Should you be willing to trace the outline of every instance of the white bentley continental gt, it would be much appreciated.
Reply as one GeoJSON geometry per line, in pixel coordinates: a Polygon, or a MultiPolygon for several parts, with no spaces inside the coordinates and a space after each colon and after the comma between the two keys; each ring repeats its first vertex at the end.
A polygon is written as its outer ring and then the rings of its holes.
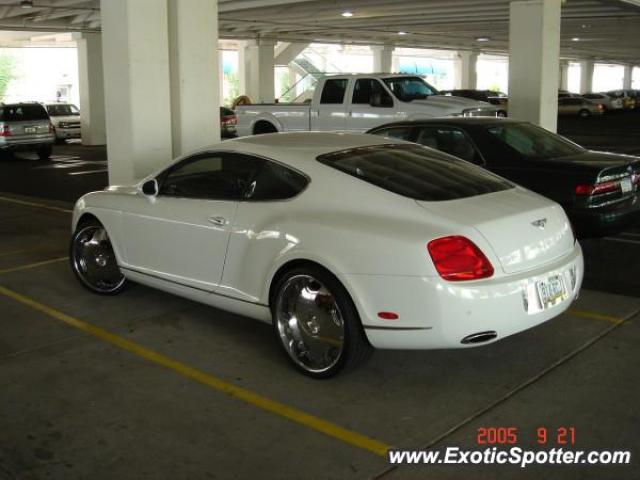
{"type": "Polygon", "coordinates": [[[72,269],[85,288],[100,294],[118,294],[130,280],[272,324],[276,338],[294,367],[315,378],[329,377],[365,359],[374,348],[421,349],[459,348],[486,344],[543,323],[565,311],[580,292],[584,258],[561,206],[472,164],[419,145],[369,135],[307,132],[263,135],[234,139],[188,155],[134,185],[112,187],[83,196],[75,205],[70,256],[72,269]]]}

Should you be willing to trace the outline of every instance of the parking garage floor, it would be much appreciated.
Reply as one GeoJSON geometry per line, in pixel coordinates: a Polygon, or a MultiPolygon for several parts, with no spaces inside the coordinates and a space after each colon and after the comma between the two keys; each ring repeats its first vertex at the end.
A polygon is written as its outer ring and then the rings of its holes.
{"type": "MultiPolygon", "coordinates": [[[[66,262],[71,202],[84,189],[98,188],[106,181],[101,151],[70,144],[57,150],[54,160],[44,165],[25,157],[0,163],[0,311],[0,479],[223,478],[267,478],[606,479],[640,479],[638,347],[640,340],[640,228],[610,238],[583,241],[587,268],[584,290],[578,302],[565,314],[539,327],[481,349],[415,352],[377,351],[369,363],[354,372],[326,381],[312,381],[292,371],[273,340],[269,326],[137,285],[117,297],[98,297],[85,291],[74,278],[66,262]],[[517,427],[519,447],[536,447],[536,428],[575,427],[577,450],[632,450],[632,465],[609,467],[518,467],[435,466],[391,467],[384,453],[389,446],[418,449],[451,446],[475,448],[478,427],[517,427]]],[[[603,124],[575,123],[572,135],[610,143],[611,135],[589,135],[588,128],[601,130],[603,124]]],[[[627,135],[615,147],[640,152],[640,144],[632,145],[627,135]]]]}

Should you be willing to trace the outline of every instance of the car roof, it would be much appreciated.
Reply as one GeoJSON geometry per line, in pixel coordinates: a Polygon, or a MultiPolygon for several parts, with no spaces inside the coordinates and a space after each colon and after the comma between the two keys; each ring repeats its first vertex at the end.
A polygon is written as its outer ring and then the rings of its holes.
{"type": "Polygon", "coordinates": [[[403,121],[390,123],[371,129],[372,130],[376,130],[382,128],[409,126],[415,126],[433,124],[441,124],[462,126],[471,125],[494,125],[508,123],[514,124],[525,122],[507,118],[485,117],[435,117],[431,119],[403,121]]]}
{"type": "Polygon", "coordinates": [[[326,75],[326,78],[365,78],[392,78],[417,77],[422,78],[421,74],[410,73],[406,74],[400,73],[382,73],[379,72],[375,73],[348,73],[344,74],[336,73],[331,73],[326,75]]]}
{"type": "Polygon", "coordinates": [[[401,140],[389,139],[380,136],[361,133],[341,132],[283,132],[240,137],[232,139],[191,152],[188,156],[211,151],[230,151],[256,155],[281,161],[292,166],[300,166],[307,164],[321,155],[366,146],[396,144],[405,144],[410,143],[401,140]]]}

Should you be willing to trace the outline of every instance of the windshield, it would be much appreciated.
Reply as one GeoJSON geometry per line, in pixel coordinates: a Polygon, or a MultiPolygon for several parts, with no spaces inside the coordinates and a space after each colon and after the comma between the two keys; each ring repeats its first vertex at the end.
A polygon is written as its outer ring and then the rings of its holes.
{"type": "Polygon", "coordinates": [[[540,160],[563,157],[574,155],[584,152],[585,149],[567,140],[540,127],[527,123],[506,123],[502,125],[491,126],[487,129],[490,134],[519,153],[526,158],[540,160]]]}
{"type": "Polygon", "coordinates": [[[79,111],[75,105],[67,104],[51,104],[46,106],[50,116],[76,116],[80,114],[79,111]]]}
{"type": "Polygon", "coordinates": [[[392,77],[383,79],[384,82],[398,100],[405,102],[409,102],[418,99],[424,99],[430,96],[439,94],[439,92],[420,77],[392,77]]]}
{"type": "Polygon", "coordinates": [[[511,183],[481,168],[452,156],[419,145],[401,144],[388,144],[363,147],[322,155],[317,160],[347,174],[391,192],[414,199],[424,201],[437,201],[452,200],[501,191],[513,188],[511,183]]]}

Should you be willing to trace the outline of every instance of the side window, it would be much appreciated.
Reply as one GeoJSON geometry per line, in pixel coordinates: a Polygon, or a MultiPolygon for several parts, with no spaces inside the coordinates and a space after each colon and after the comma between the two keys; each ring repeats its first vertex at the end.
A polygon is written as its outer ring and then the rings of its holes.
{"type": "Polygon", "coordinates": [[[386,137],[399,139],[404,140],[409,140],[411,135],[411,127],[394,127],[390,128],[376,131],[374,134],[386,137]]]}
{"type": "Polygon", "coordinates": [[[271,161],[259,159],[262,165],[257,175],[248,187],[246,195],[246,199],[250,201],[284,200],[296,196],[306,188],[308,181],[306,177],[286,167],[271,161]]]}
{"type": "Polygon", "coordinates": [[[352,104],[366,104],[371,105],[376,98],[380,104],[375,106],[388,107],[393,106],[393,100],[389,94],[378,80],[374,79],[358,79],[355,84],[352,99],[352,104]]]}
{"type": "Polygon", "coordinates": [[[247,187],[258,171],[260,165],[258,160],[251,157],[230,153],[209,153],[199,155],[186,159],[172,167],[163,174],[161,179],[159,195],[175,197],[220,200],[241,200],[247,187]]]}
{"type": "Polygon", "coordinates": [[[484,161],[476,149],[473,143],[467,135],[462,131],[457,129],[444,127],[427,127],[420,130],[415,142],[441,151],[475,164],[483,165],[484,161]]]}
{"type": "Polygon", "coordinates": [[[348,81],[347,79],[330,79],[325,82],[321,96],[320,101],[321,104],[342,104],[344,100],[344,97],[348,81]]]}

